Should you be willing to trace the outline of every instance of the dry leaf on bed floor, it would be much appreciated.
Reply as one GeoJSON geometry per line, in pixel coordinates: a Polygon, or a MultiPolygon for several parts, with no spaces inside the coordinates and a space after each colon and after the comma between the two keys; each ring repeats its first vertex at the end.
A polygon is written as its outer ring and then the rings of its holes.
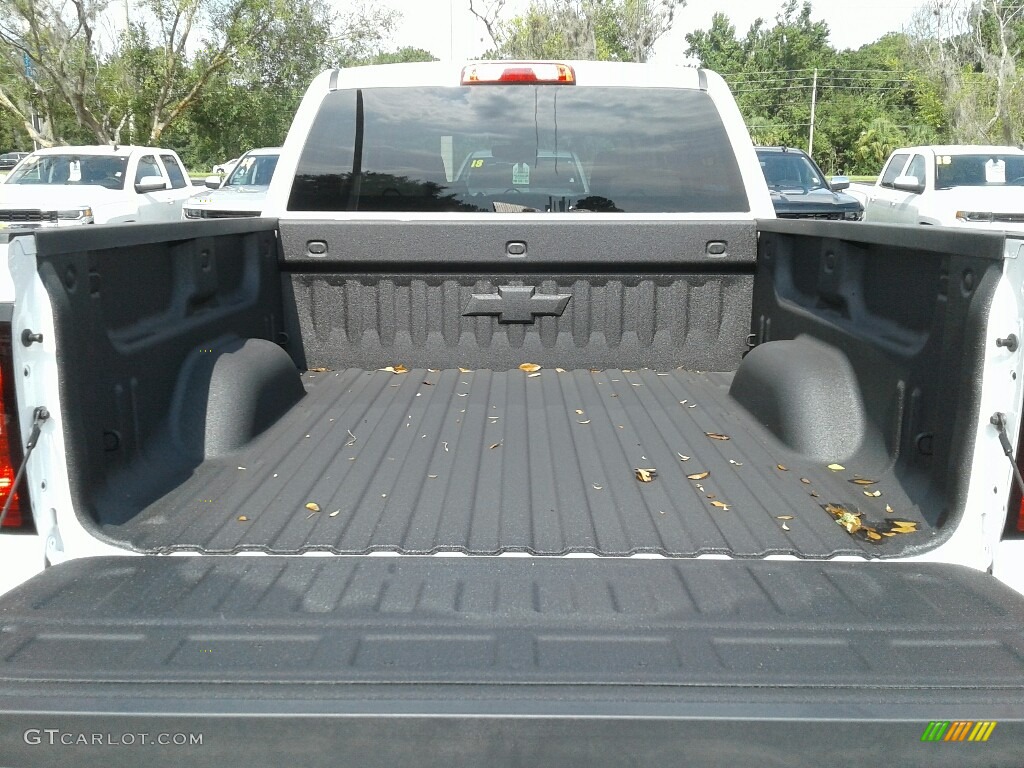
{"type": "Polygon", "coordinates": [[[850,480],[851,483],[864,486],[876,484],[877,481],[872,480],[858,477],[850,480]]]}
{"type": "Polygon", "coordinates": [[[524,363],[517,367],[524,372],[533,373],[541,370],[541,366],[533,363],[524,363]]]}
{"type": "Polygon", "coordinates": [[[635,476],[640,482],[647,483],[651,482],[656,474],[656,469],[652,468],[643,469],[638,467],[635,471],[635,476]]]}
{"type": "Polygon", "coordinates": [[[688,479],[696,481],[706,479],[710,474],[709,470],[704,472],[687,475],[688,479]]]}
{"type": "Polygon", "coordinates": [[[310,502],[305,504],[305,508],[313,512],[320,512],[320,507],[314,502],[310,502]]]}
{"type": "Polygon", "coordinates": [[[731,508],[729,505],[723,502],[719,501],[712,501],[711,503],[714,507],[722,509],[727,511],[731,508]]]}
{"type": "Polygon", "coordinates": [[[377,370],[384,372],[389,372],[395,374],[403,374],[408,372],[408,369],[403,365],[400,364],[395,366],[388,366],[377,370]]]}
{"type": "Polygon", "coordinates": [[[787,467],[781,464],[777,464],[777,469],[781,471],[788,471],[787,467]]]}
{"type": "Polygon", "coordinates": [[[837,472],[845,470],[844,466],[837,463],[832,463],[827,466],[828,469],[834,472],[837,472]]]}
{"type": "Polygon", "coordinates": [[[729,436],[723,434],[711,432],[705,432],[705,435],[710,439],[724,441],[730,440],[729,436]]]}
{"type": "Polygon", "coordinates": [[[328,368],[324,367],[314,367],[316,368],[312,368],[306,369],[310,372],[325,372],[329,370],[328,368]]]}

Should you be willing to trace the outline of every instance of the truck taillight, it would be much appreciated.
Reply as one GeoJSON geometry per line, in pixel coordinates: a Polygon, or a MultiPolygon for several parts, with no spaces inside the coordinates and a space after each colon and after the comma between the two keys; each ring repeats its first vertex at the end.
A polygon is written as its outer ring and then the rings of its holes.
{"type": "Polygon", "coordinates": [[[23,459],[23,454],[14,387],[12,337],[10,322],[0,322],[0,510],[11,494],[15,495],[3,524],[3,531],[20,530],[31,530],[34,526],[27,496],[13,485],[17,471],[23,459]]]}
{"type": "Polygon", "coordinates": [[[461,85],[502,84],[549,84],[572,85],[576,83],[574,69],[568,64],[548,62],[479,62],[467,66],[462,70],[461,85]]]}

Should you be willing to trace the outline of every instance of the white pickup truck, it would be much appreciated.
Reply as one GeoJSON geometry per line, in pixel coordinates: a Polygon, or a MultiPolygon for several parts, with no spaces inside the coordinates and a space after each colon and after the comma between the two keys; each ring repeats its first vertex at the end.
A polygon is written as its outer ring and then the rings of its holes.
{"type": "Polygon", "coordinates": [[[1008,146],[943,145],[900,148],[891,154],[874,186],[866,188],[864,221],[878,223],[955,226],[982,229],[1024,229],[1024,150],[1008,146]]]}
{"type": "Polygon", "coordinates": [[[1014,575],[1024,561],[1015,453],[1024,398],[1024,237],[998,233],[776,218],[755,150],[725,81],[707,70],[605,62],[435,62],[333,70],[314,80],[288,133],[261,217],[8,233],[14,304],[0,304],[1,499],[18,494],[0,525],[0,564],[21,548],[41,571],[0,598],[0,765],[25,767],[196,766],[634,767],[841,766],[1020,768],[1024,728],[1024,589],[1014,575]]]}
{"type": "Polygon", "coordinates": [[[21,162],[0,187],[0,226],[58,226],[138,222],[169,222],[179,220],[184,202],[194,191],[177,154],[169,149],[133,146],[66,146],[38,150],[21,162]]]}

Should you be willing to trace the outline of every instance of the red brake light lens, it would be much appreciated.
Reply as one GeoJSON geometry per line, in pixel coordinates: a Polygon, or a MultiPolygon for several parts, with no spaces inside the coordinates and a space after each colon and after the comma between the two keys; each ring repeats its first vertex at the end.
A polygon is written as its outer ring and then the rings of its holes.
{"type": "Polygon", "coordinates": [[[461,79],[462,85],[497,84],[557,84],[570,85],[575,84],[575,72],[571,66],[561,63],[539,62],[480,62],[463,67],[461,79]]]}
{"type": "Polygon", "coordinates": [[[9,323],[0,323],[0,510],[11,494],[15,495],[3,524],[3,530],[30,529],[33,524],[27,500],[23,501],[20,495],[14,487],[16,473],[23,456],[20,432],[18,425],[15,395],[13,387],[13,359],[11,341],[11,328],[9,323]]]}

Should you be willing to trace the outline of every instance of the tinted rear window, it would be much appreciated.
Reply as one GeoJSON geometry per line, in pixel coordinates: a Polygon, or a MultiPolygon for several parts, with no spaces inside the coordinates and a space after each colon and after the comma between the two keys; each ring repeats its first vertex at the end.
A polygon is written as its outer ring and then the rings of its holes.
{"type": "Polygon", "coordinates": [[[574,208],[598,211],[653,212],[742,212],[750,208],[729,139],[711,98],[705,92],[669,89],[538,86],[476,86],[457,88],[386,88],[338,91],[326,95],[300,158],[289,202],[291,211],[493,211],[507,204],[558,211],[574,208]]]}

